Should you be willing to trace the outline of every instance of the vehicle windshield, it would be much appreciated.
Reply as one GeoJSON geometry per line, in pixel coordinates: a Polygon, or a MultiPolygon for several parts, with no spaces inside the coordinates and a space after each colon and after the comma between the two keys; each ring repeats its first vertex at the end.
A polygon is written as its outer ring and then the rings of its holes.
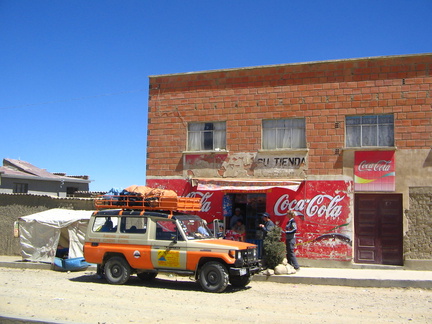
{"type": "Polygon", "coordinates": [[[181,227],[185,233],[188,240],[201,239],[206,239],[213,238],[212,233],[208,227],[207,226],[206,222],[198,217],[194,218],[185,218],[179,219],[179,222],[181,227]]]}

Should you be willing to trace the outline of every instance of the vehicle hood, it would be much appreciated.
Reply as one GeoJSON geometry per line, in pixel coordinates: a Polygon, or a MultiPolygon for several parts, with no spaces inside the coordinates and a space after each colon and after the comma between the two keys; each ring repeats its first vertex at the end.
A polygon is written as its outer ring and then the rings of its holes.
{"type": "Polygon", "coordinates": [[[204,240],[195,240],[191,242],[191,246],[196,244],[196,246],[205,247],[235,249],[245,249],[256,246],[255,244],[224,239],[217,239],[211,240],[208,239],[204,240]]]}

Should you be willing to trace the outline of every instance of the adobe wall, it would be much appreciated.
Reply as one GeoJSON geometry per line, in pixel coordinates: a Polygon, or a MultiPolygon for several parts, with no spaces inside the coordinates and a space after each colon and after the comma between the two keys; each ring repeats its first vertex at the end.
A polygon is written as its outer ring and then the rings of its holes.
{"type": "Polygon", "coordinates": [[[94,204],[93,199],[85,198],[59,198],[47,196],[42,196],[22,194],[0,194],[0,255],[14,255],[19,256],[20,252],[19,239],[13,237],[13,226],[15,221],[20,217],[54,208],[61,208],[77,210],[94,210],[94,204]]]}
{"type": "Polygon", "coordinates": [[[28,206],[32,207],[43,206],[48,209],[55,208],[63,208],[77,210],[94,210],[94,200],[90,198],[60,198],[49,196],[45,196],[26,194],[0,194],[0,206],[17,205],[28,206]]]}
{"type": "Polygon", "coordinates": [[[408,222],[408,229],[405,236],[404,243],[404,254],[406,260],[414,260],[427,259],[432,260],[432,246],[431,242],[432,236],[432,187],[412,187],[409,189],[410,203],[410,210],[405,212],[406,218],[408,222]]]}

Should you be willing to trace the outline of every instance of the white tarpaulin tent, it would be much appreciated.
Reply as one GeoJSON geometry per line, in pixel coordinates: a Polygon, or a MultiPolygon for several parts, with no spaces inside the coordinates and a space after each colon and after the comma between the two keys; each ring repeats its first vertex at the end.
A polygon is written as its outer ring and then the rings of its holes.
{"type": "Polygon", "coordinates": [[[87,228],[90,217],[93,211],[58,209],[52,209],[41,212],[19,218],[19,232],[21,248],[21,253],[23,260],[53,263],[59,245],[69,248],[69,258],[76,258],[83,257],[83,247],[87,228]]]}

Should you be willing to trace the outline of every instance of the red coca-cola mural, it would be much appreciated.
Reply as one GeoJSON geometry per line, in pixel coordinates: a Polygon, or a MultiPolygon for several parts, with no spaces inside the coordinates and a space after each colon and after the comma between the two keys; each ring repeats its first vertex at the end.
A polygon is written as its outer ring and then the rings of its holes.
{"type": "MultiPolygon", "coordinates": [[[[301,258],[316,259],[323,259],[343,261],[349,261],[352,257],[352,229],[350,208],[352,187],[352,181],[303,181],[297,191],[275,187],[265,190],[266,198],[266,211],[271,215],[274,222],[283,228],[287,222],[286,213],[289,209],[295,211],[298,226],[297,239],[297,256],[301,258]]],[[[211,223],[214,219],[224,220],[223,204],[224,196],[232,193],[221,190],[207,191],[200,191],[188,181],[179,179],[147,179],[147,186],[175,190],[180,196],[201,197],[202,207],[199,216],[211,223]]]]}

